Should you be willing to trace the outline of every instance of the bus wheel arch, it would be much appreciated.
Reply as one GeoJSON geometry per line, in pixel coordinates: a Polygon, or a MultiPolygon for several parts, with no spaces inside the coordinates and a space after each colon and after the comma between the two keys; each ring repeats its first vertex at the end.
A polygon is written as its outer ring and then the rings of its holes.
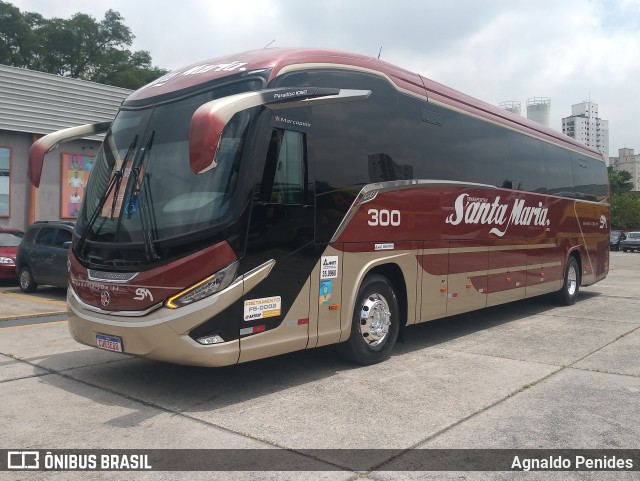
{"type": "Polygon", "coordinates": [[[563,281],[561,289],[555,292],[555,299],[559,304],[568,306],[576,303],[582,279],[582,262],[578,250],[574,250],[568,256],[563,276],[563,281]]]}
{"type": "Polygon", "coordinates": [[[391,264],[376,267],[367,272],[358,288],[351,321],[349,338],[340,345],[341,352],[350,360],[358,364],[367,365],[375,364],[388,358],[395,344],[402,325],[406,322],[406,287],[402,273],[397,265],[391,264]]]}
{"type": "Polygon", "coordinates": [[[405,278],[401,269],[396,263],[388,263],[387,264],[377,265],[367,272],[366,276],[377,274],[386,278],[391,284],[395,292],[399,302],[400,326],[401,331],[406,326],[408,318],[408,311],[407,288],[405,278]]]}

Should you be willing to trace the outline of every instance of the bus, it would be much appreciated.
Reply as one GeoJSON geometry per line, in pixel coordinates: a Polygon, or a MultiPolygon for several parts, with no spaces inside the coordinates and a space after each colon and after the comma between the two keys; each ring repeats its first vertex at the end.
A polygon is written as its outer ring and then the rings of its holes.
{"type": "Polygon", "coordinates": [[[387,359],[400,333],[414,324],[548,293],[567,306],[575,303],[580,288],[604,279],[608,272],[610,215],[608,176],[602,154],[558,132],[378,59],[337,51],[313,49],[262,49],[201,62],[171,72],[126,97],[114,121],[68,128],[38,139],[30,150],[29,177],[38,186],[45,154],[65,140],[105,133],[88,183],[69,253],[69,331],[79,343],[128,354],[188,365],[224,366],[335,343],[354,362],[367,365],[387,359]]]}

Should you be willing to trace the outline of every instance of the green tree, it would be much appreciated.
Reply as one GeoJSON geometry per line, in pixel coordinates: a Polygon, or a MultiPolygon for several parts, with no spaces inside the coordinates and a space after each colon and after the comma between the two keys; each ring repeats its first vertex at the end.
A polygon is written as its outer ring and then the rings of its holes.
{"type": "Polygon", "coordinates": [[[632,229],[640,227],[640,197],[634,195],[630,192],[633,188],[632,175],[626,171],[616,171],[609,165],[608,170],[611,191],[612,227],[619,229],[632,229]]]}
{"type": "Polygon", "coordinates": [[[620,229],[636,229],[640,227],[640,197],[634,195],[628,192],[622,192],[624,193],[612,194],[612,227],[620,229]]]}
{"type": "Polygon", "coordinates": [[[609,166],[608,169],[609,180],[611,188],[612,194],[617,194],[631,191],[633,187],[632,176],[628,171],[618,171],[614,170],[612,166],[609,166]]]}
{"type": "Polygon", "coordinates": [[[0,1],[0,63],[20,67],[29,67],[33,54],[38,45],[38,40],[36,35],[33,30],[33,26],[38,24],[43,18],[37,14],[22,14],[19,9],[10,4],[0,1]]]}
{"type": "Polygon", "coordinates": [[[68,77],[77,78],[133,89],[138,88],[165,74],[166,70],[153,66],[151,56],[148,51],[137,51],[133,52],[129,49],[135,36],[125,24],[122,16],[114,10],[108,10],[102,21],[98,22],[90,15],[77,13],[68,19],[56,18],[46,19],[36,13],[22,12],[14,6],[0,0],[0,63],[25,68],[33,69],[68,77]]]}

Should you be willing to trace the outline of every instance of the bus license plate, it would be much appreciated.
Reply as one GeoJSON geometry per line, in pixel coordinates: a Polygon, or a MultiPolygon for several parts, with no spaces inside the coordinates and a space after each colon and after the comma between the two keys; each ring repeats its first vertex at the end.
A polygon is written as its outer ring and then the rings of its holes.
{"type": "Polygon", "coordinates": [[[118,352],[123,352],[122,344],[122,340],[120,337],[112,336],[101,334],[96,334],[96,343],[97,347],[103,349],[118,352]]]}

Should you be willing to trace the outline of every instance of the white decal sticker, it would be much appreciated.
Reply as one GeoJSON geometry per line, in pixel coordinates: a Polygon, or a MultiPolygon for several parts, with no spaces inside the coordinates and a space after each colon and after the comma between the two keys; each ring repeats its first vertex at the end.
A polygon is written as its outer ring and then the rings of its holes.
{"type": "Polygon", "coordinates": [[[332,279],[338,277],[338,256],[322,256],[321,261],[321,272],[320,279],[332,279]]]}
{"type": "Polygon", "coordinates": [[[279,296],[265,298],[248,300],[244,300],[244,320],[248,321],[278,316],[281,314],[281,297],[279,296]]]}
{"type": "Polygon", "coordinates": [[[144,288],[137,288],[136,291],[136,296],[132,299],[140,301],[143,300],[147,297],[149,297],[150,301],[153,301],[154,299],[151,292],[148,289],[144,288]]]}
{"type": "Polygon", "coordinates": [[[143,89],[161,86],[174,79],[180,77],[200,74],[212,71],[245,71],[246,62],[235,61],[225,64],[224,63],[218,64],[203,64],[192,67],[185,71],[177,71],[171,72],[157,79],[143,87],[143,89]]]}
{"type": "Polygon", "coordinates": [[[502,238],[511,224],[523,226],[550,226],[550,221],[547,217],[549,208],[543,207],[543,203],[539,202],[537,207],[525,206],[525,199],[516,199],[512,206],[500,203],[499,195],[492,202],[486,198],[471,197],[466,193],[458,196],[454,204],[455,212],[446,218],[445,222],[454,226],[462,223],[501,226],[492,228],[488,232],[502,238]]]}
{"type": "Polygon", "coordinates": [[[390,225],[396,227],[400,225],[401,221],[401,215],[400,211],[396,210],[391,210],[391,211],[384,209],[380,210],[376,209],[369,209],[367,213],[371,217],[368,221],[368,225],[373,226],[385,226],[385,227],[390,225]]]}
{"type": "Polygon", "coordinates": [[[375,244],[375,249],[376,251],[381,250],[393,250],[394,248],[394,243],[382,243],[378,244],[375,244]]]}
{"type": "Polygon", "coordinates": [[[601,215],[600,220],[600,229],[606,228],[607,226],[607,220],[605,215],[601,215]]]}

